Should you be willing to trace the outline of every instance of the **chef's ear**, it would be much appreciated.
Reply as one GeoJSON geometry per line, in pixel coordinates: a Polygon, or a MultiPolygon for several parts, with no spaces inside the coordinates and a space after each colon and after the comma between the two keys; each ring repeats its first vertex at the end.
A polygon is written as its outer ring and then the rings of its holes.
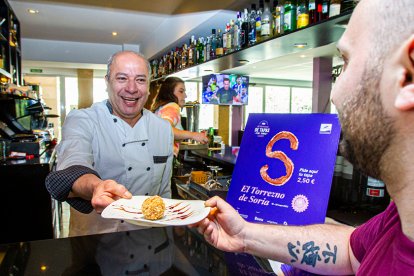
{"type": "Polygon", "coordinates": [[[109,82],[109,76],[107,75],[105,75],[105,82],[107,86],[109,82]]]}
{"type": "Polygon", "coordinates": [[[400,76],[399,81],[399,91],[395,100],[395,107],[402,111],[414,109],[414,35],[411,35],[405,42],[402,47],[399,51],[400,58],[399,59],[403,68],[403,72],[400,76]]]}

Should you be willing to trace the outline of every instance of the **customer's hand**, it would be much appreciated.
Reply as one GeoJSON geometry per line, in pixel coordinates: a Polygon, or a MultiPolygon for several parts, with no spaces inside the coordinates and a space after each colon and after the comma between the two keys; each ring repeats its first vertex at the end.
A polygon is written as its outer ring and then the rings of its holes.
{"type": "Polygon", "coordinates": [[[204,235],[205,240],[217,248],[221,250],[235,252],[244,252],[244,233],[247,223],[237,212],[234,208],[221,198],[217,196],[211,198],[205,202],[205,206],[211,207],[212,211],[208,217],[196,224],[191,225],[190,227],[197,227],[200,234],[204,235]]]}
{"type": "Polygon", "coordinates": [[[91,203],[93,207],[97,213],[101,213],[107,206],[116,200],[123,198],[127,199],[132,198],[132,194],[122,185],[113,180],[103,180],[96,185],[94,189],[92,198],[91,203]]]}
{"type": "Polygon", "coordinates": [[[208,143],[209,139],[208,138],[204,132],[193,132],[192,139],[202,144],[204,144],[208,143]]]}

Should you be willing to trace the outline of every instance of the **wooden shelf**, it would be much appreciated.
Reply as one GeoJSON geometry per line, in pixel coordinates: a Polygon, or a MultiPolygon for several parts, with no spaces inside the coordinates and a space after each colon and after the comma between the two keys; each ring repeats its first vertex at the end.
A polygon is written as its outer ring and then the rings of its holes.
{"type": "MultiPolygon", "coordinates": [[[[306,49],[311,49],[321,47],[338,41],[343,33],[353,11],[351,11],[314,24],[302,29],[263,41],[247,48],[242,49],[203,63],[189,67],[177,72],[173,73],[168,76],[176,76],[186,80],[198,78],[202,76],[227,70],[241,68],[247,63],[252,64],[284,56],[301,51],[302,50],[294,47],[295,43],[306,43],[306,49]]],[[[167,77],[164,76],[153,81],[167,77]]]]}

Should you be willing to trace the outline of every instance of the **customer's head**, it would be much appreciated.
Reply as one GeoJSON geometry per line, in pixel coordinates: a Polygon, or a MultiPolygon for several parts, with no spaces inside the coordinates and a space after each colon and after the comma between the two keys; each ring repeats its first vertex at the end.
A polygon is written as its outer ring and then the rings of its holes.
{"type": "Polygon", "coordinates": [[[116,53],[110,58],[108,63],[107,74],[105,77],[109,100],[112,106],[114,115],[118,116],[132,126],[138,121],[141,116],[143,108],[147,100],[149,92],[150,72],[149,62],[141,54],[131,51],[122,51],[116,53]]]}
{"type": "Polygon", "coordinates": [[[167,77],[162,83],[160,87],[157,95],[151,108],[152,111],[156,111],[159,107],[171,102],[175,102],[181,107],[183,107],[185,103],[186,93],[185,85],[183,80],[177,77],[167,77]]]}
{"type": "Polygon", "coordinates": [[[371,176],[385,180],[384,175],[392,175],[391,170],[395,169],[400,154],[409,148],[414,151],[414,144],[406,141],[414,141],[414,86],[413,82],[414,66],[414,4],[412,0],[391,1],[379,0],[362,0],[356,7],[346,30],[338,44],[338,48],[344,58],[344,68],[333,89],[332,95],[333,101],[339,113],[343,132],[343,139],[341,143],[341,151],[348,160],[371,176]]]}

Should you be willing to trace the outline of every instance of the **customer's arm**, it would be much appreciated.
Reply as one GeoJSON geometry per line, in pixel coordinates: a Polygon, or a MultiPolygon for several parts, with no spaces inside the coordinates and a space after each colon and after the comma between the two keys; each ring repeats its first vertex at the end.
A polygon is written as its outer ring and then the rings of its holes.
{"type": "Polygon", "coordinates": [[[265,258],[279,261],[313,273],[335,275],[346,275],[353,274],[358,263],[353,254],[349,244],[350,235],[355,228],[342,225],[329,224],[302,226],[289,226],[258,224],[245,221],[232,206],[219,197],[214,197],[206,201],[206,205],[218,209],[215,214],[198,223],[198,229],[209,243],[222,250],[233,252],[243,252],[265,258]]]}

